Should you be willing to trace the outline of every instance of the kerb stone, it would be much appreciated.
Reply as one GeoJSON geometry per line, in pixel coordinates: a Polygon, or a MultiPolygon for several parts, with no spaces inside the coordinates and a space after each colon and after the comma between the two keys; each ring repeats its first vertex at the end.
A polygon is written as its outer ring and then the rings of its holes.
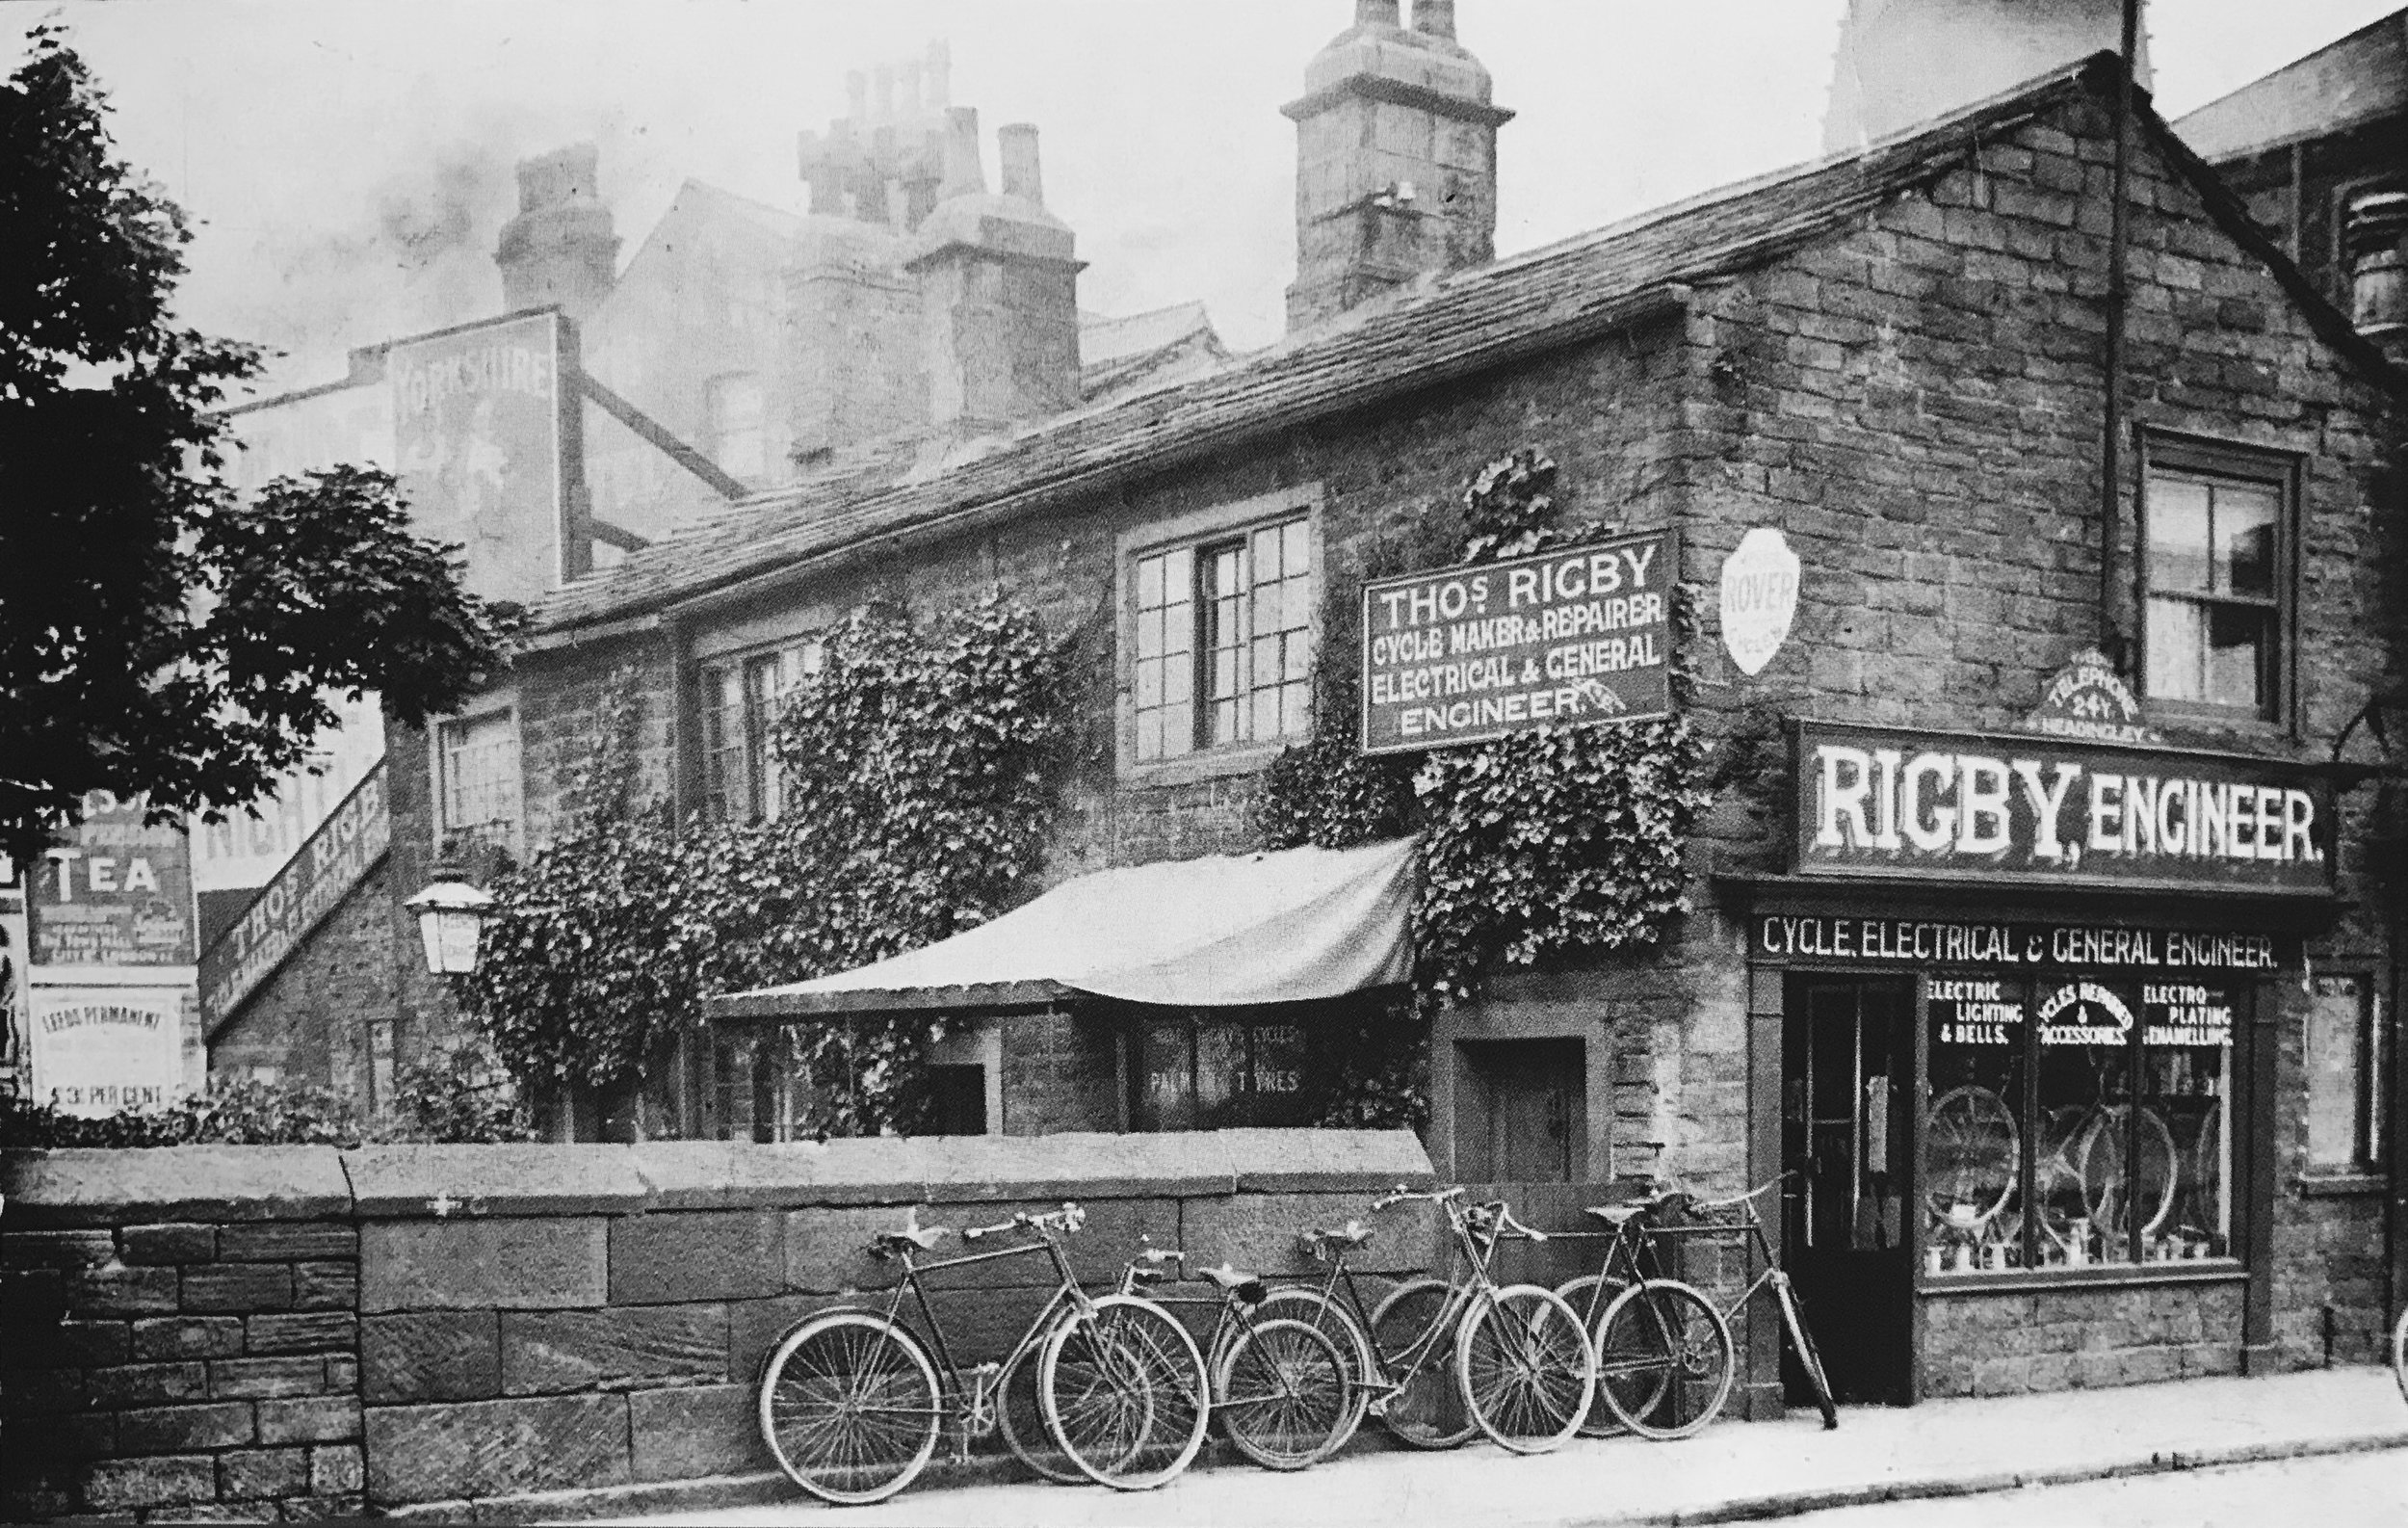
{"type": "Polygon", "coordinates": [[[360,1308],[364,1313],[418,1308],[555,1308],[602,1305],[607,1298],[607,1237],[604,1220],[593,1217],[371,1222],[361,1228],[360,1308]]]}

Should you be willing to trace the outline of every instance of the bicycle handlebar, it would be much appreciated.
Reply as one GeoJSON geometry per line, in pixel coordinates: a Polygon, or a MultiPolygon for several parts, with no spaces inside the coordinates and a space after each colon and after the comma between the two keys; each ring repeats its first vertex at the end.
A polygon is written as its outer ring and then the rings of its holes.
{"type": "Polygon", "coordinates": [[[1401,1202],[1416,1201],[1441,1202],[1463,1196],[1465,1190],[1459,1185],[1424,1192],[1412,1192],[1400,1183],[1389,1194],[1375,1200],[1372,1207],[1375,1211],[1384,1210],[1401,1202]]]}
{"type": "Polygon", "coordinates": [[[1797,1170],[1793,1169],[1782,1172],[1772,1179],[1741,1194],[1719,1199],[1691,1199],[1691,1207],[1700,1210],[1722,1209],[1753,1201],[1798,1174],[1797,1170]]]}
{"type": "Polygon", "coordinates": [[[1060,1210],[1035,1214],[1017,1212],[1008,1221],[990,1225],[965,1228],[961,1233],[965,1242],[980,1240],[987,1236],[1014,1229],[1029,1229],[1048,1234],[1066,1234],[1080,1229],[1086,1217],[1085,1209],[1074,1203],[1065,1201],[1060,1210]]]}

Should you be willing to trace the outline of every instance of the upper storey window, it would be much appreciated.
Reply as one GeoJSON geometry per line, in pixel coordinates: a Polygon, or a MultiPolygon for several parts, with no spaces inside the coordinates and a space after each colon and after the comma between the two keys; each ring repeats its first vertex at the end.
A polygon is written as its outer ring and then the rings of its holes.
{"type": "Polygon", "coordinates": [[[704,741],[703,780],[707,815],[715,821],[752,822],[777,819],[785,807],[782,773],[775,748],[775,730],[788,696],[823,667],[824,647],[815,641],[703,667],[701,680],[704,741]]]}
{"type": "Polygon", "coordinates": [[[2286,459],[2230,449],[2152,442],[2143,499],[2146,680],[2150,699],[2218,712],[2277,720],[2289,707],[2288,642],[2293,577],[2291,468],[2286,459]]]}
{"type": "Polygon", "coordinates": [[[1308,731],[1314,589],[1310,515],[1292,513],[1220,534],[1141,551],[1134,558],[1130,682],[1134,693],[1134,760],[1141,765],[1171,760],[1201,751],[1301,737],[1308,731]]]}
{"type": "Polygon", "coordinates": [[[465,838],[517,852],[521,818],[520,754],[516,712],[504,710],[441,723],[436,730],[440,824],[443,840],[465,838]]]}

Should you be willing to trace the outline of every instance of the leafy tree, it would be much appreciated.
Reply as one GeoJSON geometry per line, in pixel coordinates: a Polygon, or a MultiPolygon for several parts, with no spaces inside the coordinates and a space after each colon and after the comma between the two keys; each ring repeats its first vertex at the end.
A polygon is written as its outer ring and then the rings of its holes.
{"type": "Polygon", "coordinates": [[[458,589],[447,548],[412,537],[390,477],[353,467],[276,482],[252,502],[239,503],[222,478],[222,423],[209,412],[261,364],[257,349],[175,325],[170,305],[190,234],[183,212],[118,157],[105,121],[106,98],[58,28],[35,30],[28,59],[0,88],[0,853],[34,858],[94,789],[147,796],[155,820],[255,801],[302,759],[316,732],[335,721],[327,694],[374,690],[407,723],[458,706],[496,665],[508,614],[458,589]]]}

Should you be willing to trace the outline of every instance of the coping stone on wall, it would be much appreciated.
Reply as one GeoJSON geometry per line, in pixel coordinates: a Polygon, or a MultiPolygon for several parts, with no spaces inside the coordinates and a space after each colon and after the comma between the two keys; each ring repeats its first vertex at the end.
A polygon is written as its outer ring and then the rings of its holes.
{"type": "Polygon", "coordinates": [[[0,1186],[12,1229],[185,1222],[344,1219],[351,1213],[352,1196],[339,1152],[330,1146],[188,1146],[139,1148],[71,1148],[0,1151],[0,1186]]]}
{"type": "Polygon", "coordinates": [[[1246,1128],[1218,1131],[1230,1158],[1238,1192],[1383,1192],[1400,1185],[1419,1190],[1432,1186],[1437,1176],[1424,1146],[1411,1130],[1279,1129],[1246,1128]]]}
{"type": "Polygon", "coordinates": [[[686,1210],[862,1204],[910,1204],[927,1199],[934,1143],[927,1138],[877,1137],[772,1144],[691,1141],[647,1143],[627,1149],[632,1166],[651,1194],[650,1209],[686,1210]]]}
{"type": "Polygon", "coordinates": [[[1237,1180],[1223,1131],[1132,1134],[1073,1132],[1038,1136],[929,1138],[936,1159],[930,1177],[929,1199],[950,1202],[1219,1196],[1236,1193],[1237,1180]]]}
{"type": "Polygon", "coordinates": [[[369,1146],[342,1153],[341,1162],[361,1218],[454,1218],[488,1215],[530,1216],[631,1212],[647,1207],[648,1192],[626,1146],[593,1145],[509,1144],[489,1145],[369,1146]]]}

